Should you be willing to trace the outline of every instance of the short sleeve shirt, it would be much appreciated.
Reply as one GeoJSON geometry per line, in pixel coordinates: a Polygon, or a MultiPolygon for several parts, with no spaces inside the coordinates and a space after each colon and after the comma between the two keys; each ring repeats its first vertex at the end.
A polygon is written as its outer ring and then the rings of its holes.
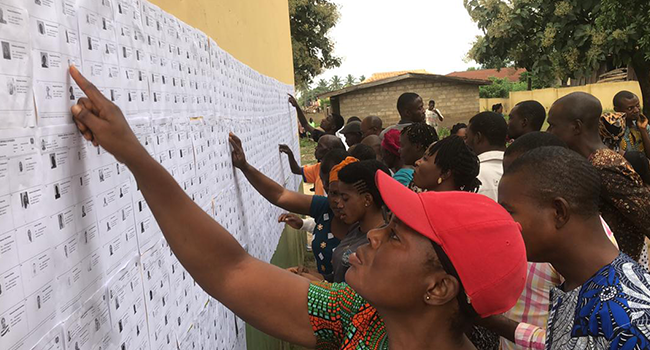
{"type": "Polygon", "coordinates": [[[302,168],[303,174],[303,180],[307,183],[315,185],[315,195],[320,196],[325,196],[325,193],[322,181],[320,175],[321,163],[317,163],[317,164],[305,166],[302,168]]]}
{"type": "Polygon", "coordinates": [[[340,244],[340,240],[334,236],[331,230],[331,225],[334,215],[329,205],[327,197],[317,196],[313,196],[309,215],[315,219],[316,226],[313,233],[314,237],[312,244],[312,251],[314,255],[319,273],[323,275],[329,275],[333,273],[332,258],[333,250],[340,244]]]}
{"type": "Polygon", "coordinates": [[[310,287],[308,295],[308,310],[312,327],[317,340],[316,350],[388,350],[388,340],[384,323],[376,310],[350,287],[346,284],[313,283],[310,287]]]}

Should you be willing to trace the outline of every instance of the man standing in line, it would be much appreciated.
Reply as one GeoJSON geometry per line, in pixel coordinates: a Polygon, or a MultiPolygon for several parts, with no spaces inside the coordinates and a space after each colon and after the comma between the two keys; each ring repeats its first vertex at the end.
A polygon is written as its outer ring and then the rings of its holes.
{"type": "Polygon", "coordinates": [[[315,128],[311,126],[306,118],[304,113],[300,107],[296,99],[291,95],[289,95],[289,103],[296,109],[298,118],[300,123],[307,133],[309,133],[314,141],[318,142],[321,137],[328,134],[333,135],[344,126],[345,122],[343,117],[337,114],[332,114],[328,115],[326,119],[321,122],[321,130],[315,128]]]}
{"type": "Polygon", "coordinates": [[[640,100],[636,95],[628,91],[622,91],[614,96],[614,108],[616,112],[625,113],[626,128],[621,145],[621,149],[626,152],[631,151],[639,151],[645,154],[647,158],[650,158],[650,126],[647,117],[641,114],[640,100]]]}
{"type": "Polygon", "coordinates": [[[325,196],[325,191],[320,176],[320,169],[322,160],[328,152],[334,149],[346,149],[340,139],[333,135],[324,135],[319,138],[317,147],[316,147],[314,155],[317,161],[317,164],[301,167],[299,166],[291,149],[286,145],[281,144],[279,147],[280,152],[287,154],[292,173],[298,175],[302,175],[305,183],[314,184],[315,186],[314,191],[316,195],[325,196]]]}
{"type": "Polygon", "coordinates": [[[362,135],[364,139],[372,135],[378,136],[382,133],[383,129],[383,124],[382,119],[376,116],[369,116],[362,119],[361,127],[362,135]]]}
{"type": "Polygon", "coordinates": [[[602,106],[599,100],[590,94],[577,92],[568,95],[556,101],[549,112],[548,121],[549,125],[548,132],[554,134],[564,141],[570,149],[578,153],[589,160],[592,165],[596,167],[601,177],[600,211],[603,218],[611,228],[622,252],[639,261],[645,238],[650,236],[650,191],[644,184],[642,180],[623,156],[607,148],[600,137],[599,130],[599,123],[602,112],[602,106]]]}
{"type": "Polygon", "coordinates": [[[503,174],[503,160],[508,127],[503,117],[497,113],[491,112],[483,112],[473,117],[470,121],[466,135],[466,143],[475,153],[478,157],[480,162],[480,172],[478,178],[482,184],[478,192],[496,201],[498,200],[498,189],[500,180],[503,174]]]}
{"type": "Polygon", "coordinates": [[[546,111],[543,105],[536,101],[531,100],[529,101],[524,101],[517,104],[510,112],[508,127],[508,138],[514,140],[528,133],[541,131],[546,118],[546,111]]]}
{"type": "Polygon", "coordinates": [[[444,121],[444,117],[440,111],[436,108],[435,109],[435,104],[436,104],[434,100],[430,100],[428,109],[425,112],[426,123],[436,129],[436,132],[438,132],[439,122],[443,122],[444,121]]]}
{"type": "Polygon", "coordinates": [[[383,130],[380,135],[382,139],[387,132],[393,129],[401,131],[406,127],[414,123],[423,122],[425,121],[425,111],[422,98],[416,93],[407,92],[400,96],[397,102],[397,109],[401,119],[398,123],[383,130]]]}

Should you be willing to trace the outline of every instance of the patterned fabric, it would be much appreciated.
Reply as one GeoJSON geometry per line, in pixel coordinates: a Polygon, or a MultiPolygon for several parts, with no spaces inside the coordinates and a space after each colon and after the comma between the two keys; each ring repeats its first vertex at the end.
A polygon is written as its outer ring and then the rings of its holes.
{"type": "Polygon", "coordinates": [[[599,170],[602,182],[600,207],[601,215],[613,231],[621,251],[636,260],[640,258],[645,236],[650,236],[650,192],[628,162],[619,154],[609,149],[600,149],[589,157],[590,162],[599,170]]]}
{"type": "Polygon", "coordinates": [[[498,350],[500,345],[500,340],[499,335],[491,331],[479,326],[473,326],[470,333],[469,332],[468,338],[477,350],[498,350]]]}
{"type": "MultiPolygon", "coordinates": [[[[517,345],[526,344],[531,341],[529,338],[536,328],[545,328],[548,319],[549,301],[549,295],[551,290],[562,283],[562,278],[550,264],[546,263],[528,263],[528,271],[526,285],[518,302],[513,308],[504,314],[508,318],[517,322],[525,324],[527,332],[521,335],[523,338],[521,344],[518,340],[517,345]]],[[[502,339],[501,345],[503,350],[510,350],[527,348],[525,346],[517,346],[512,342],[502,339]]],[[[541,333],[541,348],[544,348],[545,332],[541,333]]]]}
{"type": "Polygon", "coordinates": [[[515,341],[517,346],[522,349],[544,350],[546,345],[546,328],[538,327],[534,325],[524,323],[520,323],[517,327],[515,333],[515,341]]]}
{"type": "MultiPolygon", "coordinates": [[[[625,151],[637,151],[644,152],[644,147],[642,138],[641,133],[636,125],[636,122],[633,122],[634,127],[627,127],[621,143],[621,149],[625,151]]],[[[646,126],[646,130],[650,133],[650,125],[646,126]]]]}
{"type": "Polygon", "coordinates": [[[601,116],[599,125],[600,137],[607,147],[617,152],[621,149],[621,143],[626,132],[626,121],[624,113],[607,113],[601,116]]]}
{"type": "Polygon", "coordinates": [[[552,290],[546,349],[650,349],[650,342],[647,338],[650,334],[650,286],[649,275],[641,266],[626,255],[621,253],[612,263],[604,267],[580,287],[567,293],[558,288],[552,290]]]}
{"type": "Polygon", "coordinates": [[[374,308],[346,284],[311,283],[308,295],[308,310],[312,327],[317,340],[317,349],[328,350],[388,350],[388,339],[383,321],[374,308]]]}
{"type": "Polygon", "coordinates": [[[316,261],[318,272],[323,275],[328,275],[333,273],[332,259],[333,249],[340,245],[340,240],[334,236],[331,230],[331,225],[334,215],[329,205],[327,197],[313,196],[309,215],[315,219],[316,226],[313,232],[314,238],[312,242],[312,250],[316,261]]]}

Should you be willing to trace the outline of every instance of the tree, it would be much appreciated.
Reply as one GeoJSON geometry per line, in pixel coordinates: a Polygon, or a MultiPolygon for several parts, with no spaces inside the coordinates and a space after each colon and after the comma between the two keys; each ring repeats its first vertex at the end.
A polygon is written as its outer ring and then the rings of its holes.
{"type": "Polygon", "coordinates": [[[365,75],[361,75],[359,78],[359,83],[363,83],[366,79],[366,76],[365,75]]]}
{"type": "Polygon", "coordinates": [[[527,88],[525,82],[519,82],[515,83],[511,82],[508,78],[499,78],[491,77],[489,78],[493,83],[491,85],[481,86],[479,89],[479,94],[480,98],[508,98],[511,91],[523,91],[527,88]]]}
{"type": "Polygon", "coordinates": [[[338,90],[343,88],[342,80],[341,79],[338,75],[335,75],[331,78],[330,83],[330,87],[331,91],[333,91],[338,90]]]}
{"type": "Polygon", "coordinates": [[[306,91],[314,78],[320,74],[326,69],[340,67],[341,59],[333,54],[334,48],[334,42],[329,38],[328,33],[337,23],[339,19],[338,6],[327,0],[289,0],[289,6],[295,78],[295,84],[299,90],[306,91]]]}
{"type": "Polygon", "coordinates": [[[352,74],[348,74],[346,77],[345,82],[345,87],[348,87],[356,84],[356,79],[352,74]]]}
{"type": "Polygon", "coordinates": [[[646,0],[632,0],[623,2],[608,0],[601,0],[601,12],[597,21],[598,27],[602,31],[605,38],[604,50],[613,60],[616,66],[631,65],[638,78],[641,90],[645,115],[650,115],[650,29],[648,25],[650,21],[650,3],[646,0]]]}
{"type": "Polygon", "coordinates": [[[510,61],[517,67],[526,68],[542,86],[549,86],[558,81],[589,76],[605,62],[612,60],[620,65],[631,64],[639,77],[646,115],[650,110],[650,63],[648,55],[650,51],[650,35],[646,26],[650,17],[650,4],[642,0],[619,2],[612,0],[489,0],[464,0],[465,7],[483,33],[475,42],[468,56],[483,65],[494,65],[498,68],[507,66],[510,61]]]}

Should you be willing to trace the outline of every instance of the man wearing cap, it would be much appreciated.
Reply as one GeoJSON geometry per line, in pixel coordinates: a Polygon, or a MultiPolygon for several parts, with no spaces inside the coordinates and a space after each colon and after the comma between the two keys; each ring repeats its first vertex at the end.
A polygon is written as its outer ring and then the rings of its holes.
{"type": "Polygon", "coordinates": [[[546,329],[524,323],[518,323],[498,317],[489,319],[487,326],[500,332],[505,337],[526,349],[650,349],[648,334],[650,327],[650,285],[647,271],[625,254],[619,252],[606,235],[599,215],[600,175],[584,156],[562,147],[544,147],[529,151],[511,164],[502,178],[499,189],[499,202],[521,225],[529,262],[550,263],[564,279],[564,283],[550,291],[550,312],[546,329]]]}
{"type": "Polygon", "coordinates": [[[297,175],[302,175],[304,183],[315,184],[314,191],[317,196],[325,196],[326,194],[320,175],[321,162],[323,158],[330,151],[334,149],[345,149],[344,143],[334,135],[324,135],[319,138],[314,154],[317,163],[315,164],[302,167],[297,162],[292,150],[288,145],[280,144],[278,149],[282,153],[287,154],[290,167],[293,173],[297,175]]]}
{"type": "Polygon", "coordinates": [[[362,139],[361,122],[356,121],[352,121],[347,124],[340,132],[345,138],[345,142],[348,147],[352,147],[360,143],[361,143],[362,139]]]}
{"type": "Polygon", "coordinates": [[[312,283],[301,277],[251,257],[228,232],[191,200],[159,163],[150,156],[130,128],[120,109],[107,99],[75,69],[71,67],[71,75],[88,97],[72,108],[75,123],[86,140],[92,141],[111,153],[131,170],[151,208],[172,251],[204,290],[246,321],[269,335],[309,348],[348,349],[475,349],[463,332],[478,316],[483,318],[502,313],[513,306],[521,293],[526,279],[526,254],[519,227],[505,210],[492,200],[476,194],[452,192],[415,194],[382,172],[375,176],[379,192],[394,215],[389,225],[368,233],[368,243],[349,256],[351,266],[345,277],[351,285],[312,283]]]}

